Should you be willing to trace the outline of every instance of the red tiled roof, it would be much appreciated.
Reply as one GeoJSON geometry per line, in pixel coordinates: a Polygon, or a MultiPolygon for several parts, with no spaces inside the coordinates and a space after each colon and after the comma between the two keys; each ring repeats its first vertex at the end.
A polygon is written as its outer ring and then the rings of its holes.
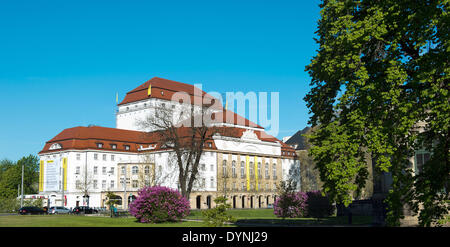
{"type": "MultiPolygon", "coordinates": [[[[150,145],[155,146],[155,150],[162,150],[159,141],[161,133],[159,132],[152,132],[148,133],[144,132],[110,128],[95,126],[90,127],[76,127],[63,130],[63,131],[46,143],[44,147],[38,154],[43,154],[51,152],[62,151],[71,149],[78,150],[82,150],[91,149],[137,153],[140,147],[142,146],[146,149],[150,145]],[[55,150],[50,150],[51,145],[55,143],[61,144],[62,148],[55,150]],[[98,148],[97,143],[102,143],[104,147],[98,148]],[[130,150],[125,150],[125,145],[129,146],[130,150]],[[111,144],[115,144],[117,148],[113,149],[111,144]]],[[[246,129],[233,127],[220,127],[214,129],[224,136],[239,138],[242,136],[246,129]]],[[[262,130],[260,131],[255,131],[255,133],[260,140],[268,142],[277,142],[282,144],[282,151],[294,152],[294,149],[278,140],[277,138],[269,136],[262,130]]],[[[180,127],[178,130],[178,134],[180,138],[185,138],[190,137],[191,133],[190,128],[184,127],[180,127]]],[[[216,149],[214,143],[210,140],[206,141],[213,144],[211,148],[207,147],[205,149],[216,149]]],[[[207,135],[211,137],[215,133],[209,132],[207,135]]]]}
{"type": "Polygon", "coordinates": [[[63,130],[63,131],[46,143],[43,149],[38,154],[64,150],[73,149],[77,149],[81,150],[86,149],[98,149],[97,144],[102,142],[103,146],[102,150],[107,150],[131,152],[136,152],[141,145],[156,144],[156,138],[148,135],[143,135],[143,132],[118,129],[95,126],[90,127],[76,127],[63,130]],[[54,150],[50,150],[50,146],[55,143],[62,145],[62,149],[54,150]],[[124,144],[130,146],[130,150],[125,150],[124,144]],[[117,149],[112,148],[112,144],[116,144],[117,149]]]}
{"type": "Polygon", "coordinates": [[[143,100],[150,98],[156,98],[168,100],[171,100],[173,95],[178,92],[184,92],[190,95],[191,99],[191,103],[195,104],[198,100],[200,104],[204,101],[195,94],[201,94],[202,97],[208,97],[211,99],[215,99],[215,98],[201,90],[192,85],[187,84],[170,80],[157,77],[155,77],[136,88],[127,93],[126,97],[124,99],[119,105],[131,103],[143,100]],[[151,86],[151,96],[148,95],[148,90],[150,84],[151,86]],[[161,93],[163,90],[163,94],[161,93]]]}
{"type": "Polygon", "coordinates": [[[257,128],[264,129],[264,128],[257,124],[239,115],[238,114],[228,110],[224,110],[224,111],[217,112],[214,116],[214,117],[213,121],[217,122],[243,126],[257,128]]]}
{"type": "MultiPolygon", "coordinates": [[[[207,119],[208,116],[200,114],[194,116],[194,123],[204,124],[204,125],[208,126],[211,124],[218,124],[223,123],[238,126],[242,126],[255,128],[264,129],[264,128],[257,124],[231,111],[222,108],[218,111],[210,114],[211,119],[207,119]]],[[[191,126],[191,120],[193,119],[189,118],[179,123],[179,126],[191,126]]]]}

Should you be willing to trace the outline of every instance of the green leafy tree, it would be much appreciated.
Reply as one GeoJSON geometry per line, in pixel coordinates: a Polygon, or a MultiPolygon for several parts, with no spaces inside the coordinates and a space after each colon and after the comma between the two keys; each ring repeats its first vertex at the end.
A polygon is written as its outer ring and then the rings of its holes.
{"type": "Polygon", "coordinates": [[[39,157],[32,155],[22,158],[16,162],[13,162],[8,160],[4,160],[0,162],[0,198],[17,198],[18,187],[21,183],[22,170],[22,166],[24,166],[24,194],[33,194],[37,193],[38,188],[39,176],[39,157]]]}
{"type": "Polygon", "coordinates": [[[114,207],[122,202],[121,201],[121,197],[110,191],[108,191],[106,197],[109,199],[106,201],[106,205],[108,205],[110,209],[110,216],[112,217],[114,212],[113,211],[114,207]]]}
{"type": "Polygon", "coordinates": [[[236,222],[235,218],[230,215],[227,214],[227,210],[231,208],[231,204],[227,204],[227,198],[226,198],[222,196],[221,197],[217,197],[214,201],[216,203],[216,207],[207,210],[203,212],[203,216],[205,217],[204,221],[207,226],[210,227],[222,227],[226,224],[224,223],[232,222],[236,222]]]}
{"type": "Polygon", "coordinates": [[[310,122],[314,126],[321,126],[310,137],[313,146],[310,151],[319,169],[324,191],[332,199],[349,205],[354,197],[359,195],[368,178],[368,166],[373,166],[377,172],[391,172],[393,180],[392,187],[387,198],[388,209],[387,224],[397,226],[403,217],[403,207],[408,203],[414,212],[419,213],[419,223],[424,226],[430,226],[448,214],[449,208],[444,202],[448,197],[448,184],[450,173],[449,148],[450,140],[449,66],[450,48],[448,0],[422,1],[389,0],[383,1],[338,1],[326,0],[321,3],[321,18],[318,23],[318,52],[306,68],[311,77],[311,91],[304,97],[312,114],[310,122]],[[409,160],[419,148],[431,152],[431,159],[425,164],[421,174],[416,175],[409,160]]]}

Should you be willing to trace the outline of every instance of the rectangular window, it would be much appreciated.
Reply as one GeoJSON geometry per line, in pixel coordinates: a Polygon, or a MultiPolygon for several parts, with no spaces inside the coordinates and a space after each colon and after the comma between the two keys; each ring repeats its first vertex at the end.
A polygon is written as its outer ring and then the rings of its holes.
{"type": "Polygon", "coordinates": [[[110,188],[114,188],[115,184],[115,182],[116,181],[112,180],[110,182],[110,188]]]}
{"type": "Polygon", "coordinates": [[[93,170],[93,174],[96,175],[98,174],[98,167],[96,166],[94,166],[93,170]]]}
{"type": "Polygon", "coordinates": [[[114,175],[114,167],[111,167],[110,170],[110,174],[113,175],[114,175]]]}
{"type": "Polygon", "coordinates": [[[423,166],[425,163],[429,161],[430,157],[430,153],[419,153],[421,154],[416,154],[416,174],[420,174],[423,170],[423,166]]]}
{"type": "Polygon", "coordinates": [[[98,154],[94,154],[94,160],[98,160],[98,154]]]}
{"type": "Polygon", "coordinates": [[[81,160],[81,154],[76,154],[76,160],[81,160]]]}
{"type": "Polygon", "coordinates": [[[78,175],[80,174],[80,166],[78,166],[77,165],[75,174],[78,175]]]}
{"type": "Polygon", "coordinates": [[[107,155],[105,154],[103,154],[103,161],[106,161],[107,159],[107,155]]]}
{"type": "Polygon", "coordinates": [[[107,168],[106,167],[102,167],[102,175],[106,175],[106,172],[107,168]]]}
{"type": "Polygon", "coordinates": [[[111,161],[115,161],[115,156],[113,155],[111,155],[111,161]]]}
{"type": "Polygon", "coordinates": [[[137,188],[138,186],[138,180],[133,180],[132,182],[132,186],[133,188],[137,188]]]}
{"type": "Polygon", "coordinates": [[[93,185],[94,189],[97,189],[98,187],[98,181],[97,180],[93,180],[93,185]]]}
{"type": "Polygon", "coordinates": [[[106,189],[106,180],[102,180],[102,189],[106,189]]]}

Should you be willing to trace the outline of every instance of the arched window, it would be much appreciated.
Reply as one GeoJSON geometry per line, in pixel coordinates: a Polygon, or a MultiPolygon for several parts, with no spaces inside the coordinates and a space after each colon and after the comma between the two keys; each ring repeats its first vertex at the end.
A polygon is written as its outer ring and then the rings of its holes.
{"type": "Polygon", "coordinates": [[[276,167],[276,163],[274,163],[272,168],[273,170],[273,179],[276,179],[277,178],[276,173],[277,168],[276,167]]]}
{"type": "Polygon", "coordinates": [[[124,174],[126,173],[126,168],[127,167],[123,166],[121,168],[121,173],[124,174]]]}
{"type": "Polygon", "coordinates": [[[227,175],[227,160],[223,160],[223,166],[222,164],[223,172],[223,177],[226,177],[227,175]]]}
{"type": "Polygon", "coordinates": [[[254,163],[252,162],[250,162],[249,166],[250,164],[250,176],[253,177],[254,175],[254,163]]]}
{"type": "Polygon", "coordinates": [[[133,166],[132,169],[132,174],[134,175],[138,174],[139,169],[138,168],[137,166],[133,166]]]}
{"type": "Polygon", "coordinates": [[[269,163],[266,163],[265,166],[265,177],[268,178],[269,178],[269,163]]]}
{"type": "Polygon", "coordinates": [[[244,178],[245,176],[245,163],[243,160],[241,163],[241,178],[244,178]]]}
{"type": "Polygon", "coordinates": [[[258,177],[261,178],[262,178],[261,167],[261,163],[259,162],[257,166],[258,177]]]}

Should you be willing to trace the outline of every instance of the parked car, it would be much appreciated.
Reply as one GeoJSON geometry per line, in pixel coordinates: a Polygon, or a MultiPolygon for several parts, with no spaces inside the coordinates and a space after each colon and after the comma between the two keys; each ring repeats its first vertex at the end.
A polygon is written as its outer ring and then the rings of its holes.
{"type": "Polygon", "coordinates": [[[80,207],[75,207],[72,212],[74,214],[94,214],[98,213],[98,209],[97,211],[96,209],[85,206],[78,206],[80,207]]]}
{"type": "Polygon", "coordinates": [[[49,211],[49,214],[66,214],[70,213],[70,210],[69,209],[64,207],[59,206],[57,207],[51,207],[49,211]]]}
{"type": "Polygon", "coordinates": [[[19,209],[18,213],[21,215],[42,215],[46,214],[46,210],[45,212],[44,209],[37,207],[23,207],[19,209]]]}

